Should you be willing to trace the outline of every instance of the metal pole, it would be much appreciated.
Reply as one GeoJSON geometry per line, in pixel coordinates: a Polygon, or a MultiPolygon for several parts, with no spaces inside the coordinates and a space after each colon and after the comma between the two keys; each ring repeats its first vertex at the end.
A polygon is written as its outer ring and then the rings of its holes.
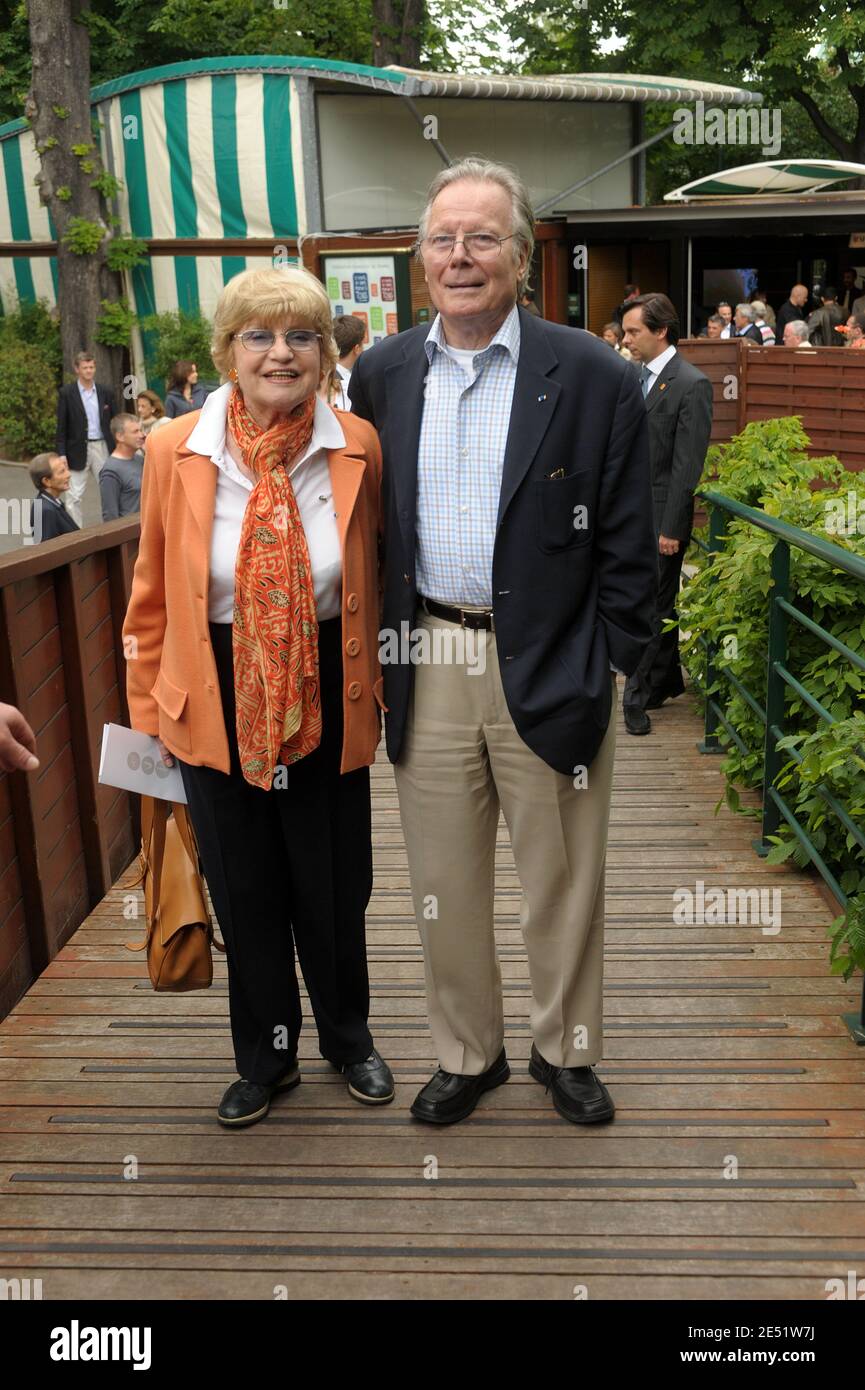
{"type": "MultiPolygon", "coordinates": [[[[400,93],[401,98],[407,106],[423,131],[424,125],[424,118],[418,110],[412,98],[404,93],[400,93]]],[[[436,138],[431,138],[429,142],[439,155],[444,165],[448,167],[454,162],[451,158],[441,142],[436,138]]]]}
{"type": "Polygon", "coordinates": [[[625,153],[562,191],[534,208],[534,214],[536,218],[547,210],[557,205],[566,197],[650,147],[665,138],[673,132],[675,125],[671,124],[655,135],[630,149],[625,153]]]}
{"type": "MultiPolygon", "coordinates": [[[[711,694],[711,688],[716,682],[716,672],[713,658],[715,649],[711,645],[707,649],[706,680],[706,700],[704,734],[704,740],[697,744],[698,752],[719,754],[724,752],[717,733],[719,721],[712,703],[713,699],[717,703],[718,692],[711,694]]],[[[709,502],[709,536],[708,543],[709,551],[714,554],[721,550],[721,533],[724,523],[721,509],[709,502]]],[[[716,575],[711,582],[717,582],[716,575]]]]}
{"type": "Polygon", "coordinates": [[[768,836],[776,834],[780,824],[780,812],[774,800],[769,794],[780,771],[782,758],[777,748],[776,729],[784,735],[784,714],[785,684],[777,668],[786,664],[788,619],[778,600],[789,600],[790,548],[786,541],[777,540],[772,553],[771,568],[772,586],[769,615],[767,692],[766,699],[766,727],[763,774],[763,804],[761,838],[754,843],[758,853],[766,856],[772,847],[768,836]]]}

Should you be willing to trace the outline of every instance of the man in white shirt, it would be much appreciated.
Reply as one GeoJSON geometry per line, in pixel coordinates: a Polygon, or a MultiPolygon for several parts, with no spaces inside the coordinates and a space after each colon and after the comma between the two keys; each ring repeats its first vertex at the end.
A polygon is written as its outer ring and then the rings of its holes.
{"type": "Polygon", "coordinates": [[[109,422],[117,413],[113,391],[95,381],[96,365],[93,353],[83,350],[76,353],[73,362],[76,380],[61,387],[58,397],[57,414],[56,453],[69,465],[70,475],[66,507],[78,527],[83,525],[81,502],[86,488],[88,473],[92,472],[97,481],[102,468],[114,444],[109,422]]]}
{"type": "Polygon", "coordinates": [[[348,388],[352,369],[363,350],[367,331],[366,325],[359,317],[352,315],[341,315],[334,318],[333,330],[339,356],[336,366],[336,391],[332,404],[337,409],[348,411],[352,408],[348,388]]]}

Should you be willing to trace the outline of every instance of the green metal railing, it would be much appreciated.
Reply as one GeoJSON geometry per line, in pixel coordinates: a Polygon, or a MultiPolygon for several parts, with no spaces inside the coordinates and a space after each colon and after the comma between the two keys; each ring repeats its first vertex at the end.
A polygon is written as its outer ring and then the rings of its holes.
{"type": "MultiPolygon", "coordinates": [[[[736,517],[776,537],[771,558],[772,588],[769,603],[767,678],[764,705],[727,666],[715,664],[716,648],[700,635],[697,639],[706,651],[706,704],[704,741],[697,746],[703,753],[721,753],[718,729],[723,728],[743,756],[751,753],[710,691],[722,677],[756,715],[765,730],[762,777],[763,797],[761,836],[753,845],[763,857],[772,849],[769,837],[778,833],[783,818],[838,901],[846,908],[849,900],[833,872],[775,784],[786,758],[800,763],[803,757],[793,748],[780,750],[777,743],[792,731],[784,728],[785,687],[793,690],[828,726],[838,721],[788,670],[788,625],[792,619],[865,673],[865,659],[798,609],[790,600],[790,547],[804,551],[865,585],[865,560],[851,552],[714,491],[697,493],[709,506],[709,543],[695,536],[695,544],[710,556],[723,548],[725,514],[736,517]]],[[[865,832],[852,818],[824,782],[816,788],[826,805],[865,855],[865,832]]],[[[845,1021],[859,1044],[865,1042],[865,986],[860,1017],[845,1015],[845,1021]]]]}

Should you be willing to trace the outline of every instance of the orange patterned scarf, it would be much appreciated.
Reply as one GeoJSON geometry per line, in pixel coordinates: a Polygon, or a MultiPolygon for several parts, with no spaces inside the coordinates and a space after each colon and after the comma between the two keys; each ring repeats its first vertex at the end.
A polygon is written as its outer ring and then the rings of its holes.
{"type": "Polygon", "coordinates": [[[313,430],[315,396],[309,398],[265,432],[256,423],[236,385],[229,400],[227,424],[242,450],[243,461],[257,477],[244,512],[236,563],[233,623],[233,647],[237,739],[242,775],[251,785],[271,789],[276,764],[297,762],[320,744],[322,726],[319,683],[317,613],[307,543],[295,495],[285,467],[308,446],[313,430]]]}

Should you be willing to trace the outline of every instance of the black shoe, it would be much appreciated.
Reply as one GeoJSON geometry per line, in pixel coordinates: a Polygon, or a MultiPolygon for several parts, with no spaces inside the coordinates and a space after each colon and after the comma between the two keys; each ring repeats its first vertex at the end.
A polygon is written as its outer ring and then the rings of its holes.
{"type": "Polygon", "coordinates": [[[417,1119],[432,1124],[449,1124],[463,1120],[473,1112],[482,1094],[506,1082],[511,1075],[504,1048],[496,1060],[484,1073],[468,1076],[452,1073],[439,1069],[418,1094],[411,1108],[411,1114],[417,1119]]]}
{"type": "Polygon", "coordinates": [[[294,1089],[301,1080],[296,1058],[274,1084],[259,1084],[240,1078],[227,1089],[218,1107],[217,1118],[222,1125],[233,1127],[241,1127],[253,1124],[267,1115],[272,1098],[277,1091],[294,1089]]]}
{"type": "Polygon", "coordinates": [[[567,1068],[554,1066],[546,1062],[533,1043],[529,1065],[529,1071],[532,1077],[551,1091],[554,1105],[559,1114],[568,1121],[578,1124],[600,1123],[614,1119],[615,1107],[607,1089],[597,1078],[589,1066],[567,1068]]]}
{"type": "Polygon", "coordinates": [[[347,1080],[349,1094],[359,1101],[366,1104],[383,1104],[391,1102],[394,1098],[395,1093],[393,1076],[388,1066],[374,1049],[369,1057],[361,1062],[340,1066],[340,1070],[347,1080]]]}
{"type": "Polygon", "coordinates": [[[651,721],[643,709],[634,707],[623,707],[623,714],[625,726],[628,733],[634,735],[648,735],[651,731],[651,721]]]}

